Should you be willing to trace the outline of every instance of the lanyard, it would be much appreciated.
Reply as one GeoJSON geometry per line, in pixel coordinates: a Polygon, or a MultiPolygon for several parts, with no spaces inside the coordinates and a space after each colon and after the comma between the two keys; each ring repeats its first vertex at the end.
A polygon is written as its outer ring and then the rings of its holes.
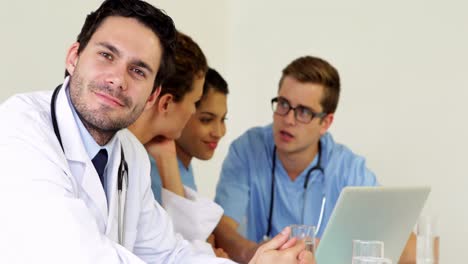
{"type": "MultiPolygon", "coordinates": [[[[125,159],[123,150],[121,147],[121,161],[119,166],[118,181],[118,232],[118,236],[119,244],[123,245],[124,240],[125,218],[125,206],[128,184],[128,165],[125,159]]],[[[51,105],[51,115],[53,127],[56,136],[60,144],[63,151],[64,149],[60,133],[58,126],[56,115],[56,104],[57,98],[61,85],[60,85],[55,88],[52,96],[51,105]]]]}
{"type": "MultiPolygon", "coordinates": [[[[275,187],[275,180],[276,158],[276,146],[274,146],[272,157],[272,168],[271,173],[272,177],[271,190],[271,195],[269,213],[267,231],[264,237],[264,241],[270,238],[272,226],[272,219],[274,207],[274,203],[275,193],[274,189],[275,187]]],[[[308,170],[303,187],[304,190],[303,195],[304,203],[302,213],[302,221],[304,221],[304,215],[306,200],[306,193],[310,176],[313,171],[318,170],[324,174],[324,171],[321,165],[321,160],[322,156],[321,149],[321,144],[319,141],[318,150],[318,160],[317,164],[308,170]]],[[[317,225],[315,233],[317,234],[321,226],[324,210],[326,199],[325,195],[323,195],[319,219],[317,225]]]]}

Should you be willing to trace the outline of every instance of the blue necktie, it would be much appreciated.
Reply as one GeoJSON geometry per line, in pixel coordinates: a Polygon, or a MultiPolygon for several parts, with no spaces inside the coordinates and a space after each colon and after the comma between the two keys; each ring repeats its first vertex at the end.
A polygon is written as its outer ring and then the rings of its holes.
{"type": "Polygon", "coordinates": [[[108,159],[108,155],[106,149],[101,149],[92,160],[92,162],[98,174],[102,185],[105,191],[105,181],[104,172],[108,159]]]}

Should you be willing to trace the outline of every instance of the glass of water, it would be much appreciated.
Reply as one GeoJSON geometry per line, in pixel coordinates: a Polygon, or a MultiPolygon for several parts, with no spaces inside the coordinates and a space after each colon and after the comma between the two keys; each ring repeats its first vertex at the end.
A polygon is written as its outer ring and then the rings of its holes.
{"type": "Polygon", "coordinates": [[[315,250],[315,226],[309,225],[292,225],[290,226],[291,230],[290,238],[296,237],[299,240],[304,240],[306,247],[307,250],[313,252],[314,254],[315,250]]]}
{"type": "Polygon", "coordinates": [[[357,240],[353,240],[353,257],[364,257],[383,258],[384,256],[384,243],[381,241],[375,241],[357,240]]]}
{"type": "Polygon", "coordinates": [[[417,246],[416,250],[417,254],[417,264],[439,264],[439,242],[438,221],[437,217],[433,216],[423,216],[418,220],[417,227],[417,246]]]}
{"type": "Polygon", "coordinates": [[[365,257],[356,257],[352,259],[352,264],[392,264],[392,261],[389,259],[383,258],[365,257]]]}
{"type": "Polygon", "coordinates": [[[353,240],[353,247],[352,251],[353,253],[352,260],[352,264],[392,264],[391,260],[384,258],[384,242],[380,241],[353,240]]]}

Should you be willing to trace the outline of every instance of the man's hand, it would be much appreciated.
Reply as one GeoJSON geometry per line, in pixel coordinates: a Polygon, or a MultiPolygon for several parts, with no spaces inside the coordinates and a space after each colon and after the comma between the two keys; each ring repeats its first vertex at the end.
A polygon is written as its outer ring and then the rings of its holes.
{"type": "Polygon", "coordinates": [[[303,241],[298,241],[294,238],[289,240],[289,235],[291,231],[289,227],[287,227],[280,233],[271,240],[264,244],[259,247],[254,256],[249,263],[250,264],[278,263],[281,264],[298,263],[305,264],[315,264],[315,260],[313,254],[305,250],[305,245],[303,241]]]}

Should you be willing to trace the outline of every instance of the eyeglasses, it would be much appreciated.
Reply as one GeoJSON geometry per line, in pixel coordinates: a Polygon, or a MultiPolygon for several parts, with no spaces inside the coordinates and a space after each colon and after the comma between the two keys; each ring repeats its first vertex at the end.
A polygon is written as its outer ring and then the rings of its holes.
{"type": "Polygon", "coordinates": [[[305,106],[299,105],[295,107],[292,107],[289,101],[282,97],[276,97],[271,100],[272,110],[277,114],[281,116],[286,116],[292,109],[294,112],[295,119],[299,122],[307,124],[316,117],[321,118],[325,117],[328,113],[322,112],[318,113],[305,106]]]}

